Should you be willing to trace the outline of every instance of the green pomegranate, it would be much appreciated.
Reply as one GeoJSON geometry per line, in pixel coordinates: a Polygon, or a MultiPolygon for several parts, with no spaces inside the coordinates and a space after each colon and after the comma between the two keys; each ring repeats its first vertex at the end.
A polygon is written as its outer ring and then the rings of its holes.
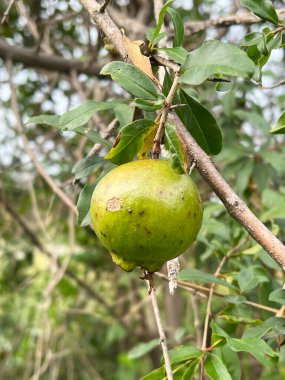
{"type": "Polygon", "coordinates": [[[167,261],[176,257],[185,251],[195,239],[200,229],[202,220],[202,205],[198,190],[190,177],[185,174],[179,174],[173,170],[169,162],[162,160],[139,160],[119,166],[108,173],[98,184],[93,193],[90,210],[93,227],[98,237],[110,252],[114,262],[128,272],[138,266],[150,272],[156,271],[167,261]]]}

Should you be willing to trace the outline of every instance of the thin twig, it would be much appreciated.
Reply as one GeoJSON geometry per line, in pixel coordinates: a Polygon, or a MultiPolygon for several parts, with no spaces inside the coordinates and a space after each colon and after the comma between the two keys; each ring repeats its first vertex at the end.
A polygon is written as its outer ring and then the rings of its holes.
{"type": "MultiPolygon", "coordinates": [[[[16,5],[18,12],[25,20],[26,18],[27,26],[28,28],[34,38],[36,42],[39,42],[40,38],[40,34],[38,30],[37,26],[34,20],[31,18],[29,16],[25,6],[22,0],[17,0],[16,5]]],[[[46,47],[44,46],[41,47],[45,49],[43,50],[46,50],[46,47]]],[[[46,53],[50,53],[50,48],[48,52],[47,50],[46,53]]]]}
{"type": "Polygon", "coordinates": [[[10,0],[10,1],[4,13],[2,18],[1,23],[2,24],[4,23],[8,15],[13,4],[15,0],[10,0]]]}
{"type": "Polygon", "coordinates": [[[164,57],[158,55],[154,55],[153,58],[155,61],[164,66],[169,68],[175,72],[178,72],[180,69],[180,64],[178,64],[164,57]]]}
{"type": "MultiPolygon", "coordinates": [[[[203,334],[202,347],[201,345],[202,350],[206,349],[208,332],[209,324],[211,313],[211,309],[212,299],[214,292],[215,283],[212,283],[210,287],[210,288],[207,305],[204,326],[204,330],[203,334]]],[[[217,268],[214,274],[215,277],[218,277],[220,274],[222,269],[231,255],[232,255],[240,249],[247,241],[247,239],[245,239],[238,244],[230,250],[227,253],[222,259],[217,268]]]]}
{"type": "Polygon", "coordinates": [[[266,90],[273,89],[277,88],[277,87],[285,85],[285,79],[283,79],[278,82],[274,84],[265,86],[266,85],[262,85],[261,88],[266,90]]]}
{"type": "Polygon", "coordinates": [[[109,4],[111,0],[105,0],[101,7],[100,6],[99,12],[101,13],[105,12],[105,11],[109,4]]]}
{"type": "MultiPolygon", "coordinates": [[[[173,378],[170,359],[167,344],[167,342],[164,330],[162,324],[156,295],[156,291],[155,287],[151,284],[152,288],[150,292],[150,296],[155,319],[159,334],[160,339],[160,343],[162,348],[166,371],[167,377],[168,380],[173,380],[173,378]]],[[[149,288],[149,283],[148,286],[149,288]]]]}
{"type": "Polygon", "coordinates": [[[77,215],[77,209],[75,205],[72,201],[59,187],[55,182],[49,175],[45,170],[43,166],[39,163],[34,153],[30,147],[29,142],[25,134],[23,125],[20,113],[19,105],[17,99],[16,90],[14,86],[12,78],[13,76],[13,65],[11,60],[6,61],[6,65],[9,76],[9,81],[11,93],[11,101],[12,109],[16,118],[18,131],[22,139],[24,148],[26,152],[32,161],[34,165],[38,172],[51,188],[53,191],[62,201],[67,206],[77,215]]]}
{"type": "MultiPolygon", "coordinates": [[[[187,281],[177,280],[177,286],[182,289],[186,290],[198,296],[203,299],[208,300],[208,295],[211,289],[204,286],[198,285],[187,281]]],[[[276,314],[279,310],[271,307],[256,303],[251,301],[245,300],[246,301],[242,301],[242,303],[250,306],[257,309],[267,311],[276,314]]],[[[168,282],[168,277],[165,275],[159,272],[155,272],[155,276],[156,275],[164,280],[168,282]]],[[[213,293],[216,296],[224,298],[225,294],[220,293],[214,290],[213,293]]]]}
{"type": "Polygon", "coordinates": [[[196,343],[198,347],[200,347],[202,343],[202,331],[201,320],[199,314],[199,309],[197,299],[197,294],[191,294],[190,297],[191,304],[193,312],[194,320],[194,324],[196,339],[196,343]]]}
{"type": "MultiPolygon", "coordinates": [[[[12,59],[13,61],[22,63],[26,67],[30,67],[44,70],[50,72],[54,73],[55,72],[68,74],[72,69],[76,70],[79,74],[83,73],[87,75],[96,76],[100,79],[104,78],[99,76],[99,74],[103,64],[101,61],[100,65],[96,62],[85,61],[81,61],[76,59],[66,59],[58,55],[52,54],[44,54],[37,51],[36,47],[31,48],[21,47],[14,45],[10,45],[0,38],[0,57],[5,60],[6,59],[12,59]]],[[[110,60],[108,56],[104,59],[104,63],[106,63],[110,60]]]]}
{"type": "MultiPolygon", "coordinates": [[[[203,20],[199,21],[190,21],[185,23],[185,35],[188,36],[202,31],[208,29],[212,27],[217,28],[222,28],[229,27],[233,25],[249,25],[257,23],[261,23],[265,21],[250,12],[246,12],[240,14],[230,15],[214,19],[203,20]]],[[[276,11],[280,20],[284,19],[285,13],[285,9],[283,8],[276,11]]]]}
{"type": "Polygon", "coordinates": [[[178,71],[175,75],[171,88],[169,92],[165,101],[163,110],[162,111],[160,119],[159,124],[154,140],[154,145],[152,151],[152,158],[157,160],[160,152],[160,147],[163,135],[164,134],[165,124],[167,120],[168,114],[169,114],[172,101],[179,86],[178,79],[179,81],[179,74],[178,71]]]}
{"type": "MultiPolygon", "coordinates": [[[[106,130],[102,132],[102,138],[106,139],[110,137],[111,137],[117,126],[118,121],[115,117],[109,124],[106,129],[106,130]]],[[[89,152],[87,156],[90,157],[94,156],[94,155],[98,154],[103,147],[103,145],[99,143],[95,143],[94,145],[89,152]]]]}

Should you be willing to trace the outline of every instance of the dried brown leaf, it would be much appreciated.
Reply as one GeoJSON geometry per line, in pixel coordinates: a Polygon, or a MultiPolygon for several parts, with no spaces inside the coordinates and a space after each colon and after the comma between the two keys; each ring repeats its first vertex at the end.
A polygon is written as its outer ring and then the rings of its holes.
{"type": "Polygon", "coordinates": [[[149,77],[161,88],[161,85],[157,79],[154,75],[152,71],[151,63],[150,62],[150,58],[142,54],[140,47],[143,43],[143,41],[131,41],[123,32],[123,41],[129,56],[133,64],[140,69],[149,77]]]}

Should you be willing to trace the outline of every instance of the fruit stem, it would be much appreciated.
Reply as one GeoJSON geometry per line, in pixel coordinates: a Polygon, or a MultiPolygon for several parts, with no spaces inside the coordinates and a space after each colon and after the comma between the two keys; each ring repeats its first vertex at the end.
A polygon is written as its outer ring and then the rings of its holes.
{"type": "Polygon", "coordinates": [[[158,330],[159,334],[160,342],[162,349],[164,359],[167,378],[169,380],[173,380],[173,378],[170,359],[168,350],[166,337],[162,324],[159,309],[157,300],[156,291],[154,284],[153,274],[148,272],[144,270],[144,277],[148,285],[148,292],[151,298],[152,306],[156,323],[158,330]]]}
{"type": "Polygon", "coordinates": [[[166,121],[167,121],[168,115],[171,108],[171,104],[172,102],[179,85],[178,81],[179,79],[179,72],[175,72],[175,74],[173,82],[167,97],[164,103],[164,107],[161,113],[158,129],[157,129],[152,150],[152,159],[158,159],[160,152],[160,147],[164,133],[166,121]]]}

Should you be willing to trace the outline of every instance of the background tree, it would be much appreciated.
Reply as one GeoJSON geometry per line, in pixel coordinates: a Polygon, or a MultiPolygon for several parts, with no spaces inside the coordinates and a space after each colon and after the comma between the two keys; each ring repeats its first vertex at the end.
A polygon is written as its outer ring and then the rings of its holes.
{"type": "MultiPolygon", "coordinates": [[[[107,12],[94,1],[17,1],[1,2],[2,19],[0,44],[1,110],[1,213],[1,293],[0,374],[2,379],[164,379],[158,336],[145,284],[138,279],[139,271],[126,274],[114,265],[90,228],[77,226],[77,199],[80,224],[87,226],[90,195],[99,177],[113,165],[127,160],[130,154],[119,147],[109,153],[109,161],[102,159],[110,150],[118,129],[146,116],[155,121],[155,111],[162,112],[175,127],[167,126],[165,146],[175,167],[198,167],[192,173],[204,201],[204,222],[196,243],[181,258],[181,268],[174,297],[169,294],[165,267],[155,275],[160,308],[168,340],[174,378],[247,379],[282,379],[285,375],[283,342],[284,326],[284,304],[283,275],[285,215],[284,160],[284,63],[283,40],[285,11],[282,2],[253,1],[174,1],[164,5],[159,1],[115,1],[102,3],[107,12]],[[117,67],[125,71],[133,49],[135,40],[146,41],[140,50],[145,54],[148,46],[153,70],[163,67],[158,80],[167,72],[162,91],[157,88],[153,99],[142,99],[116,75],[117,67]],[[187,106],[171,109],[164,101],[172,87],[171,105],[182,103],[187,106]],[[214,165],[231,186],[225,186],[214,165]],[[220,199],[237,221],[230,217],[220,199]],[[259,217],[256,221],[247,206],[259,217]],[[180,71],[180,79],[172,73],[180,71]],[[194,71],[195,59],[199,67],[194,71]],[[125,29],[123,35],[117,27],[125,29]],[[215,38],[216,42],[203,42],[215,38]]],[[[146,75],[139,84],[144,87],[146,75]]]]}

